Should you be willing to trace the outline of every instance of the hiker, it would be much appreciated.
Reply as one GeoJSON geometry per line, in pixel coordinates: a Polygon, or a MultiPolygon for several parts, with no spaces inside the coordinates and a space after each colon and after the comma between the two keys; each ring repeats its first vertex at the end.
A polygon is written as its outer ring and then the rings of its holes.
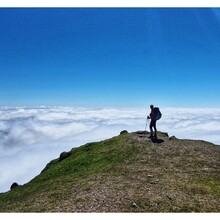
{"type": "Polygon", "coordinates": [[[157,139],[157,134],[156,121],[160,119],[162,115],[158,107],[154,107],[154,105],[150,105],[151,112],[147,118],[150,119],[151,119],[150,124],[150,138],[154,138],[157,139]],[[153,130],[154,128],[154,132],[153,130]]]}

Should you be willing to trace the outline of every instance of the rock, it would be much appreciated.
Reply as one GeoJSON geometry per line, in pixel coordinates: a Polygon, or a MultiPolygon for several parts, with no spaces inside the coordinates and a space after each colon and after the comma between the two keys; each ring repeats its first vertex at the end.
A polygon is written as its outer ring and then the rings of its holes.
{"type": "Polygon", "coordinates": [[[134,208],[138,208],[138,206],[134,201],[132,204],[133,209],[134,208]]]}
{"type": "Polygon", "coordinates": [[[19,186],[19,184],[15,182],[11,185],[10,190],[11,188],[11,190],[19,186]]]}
{"type": "Polygon", "coordinates": [[[120,132],[120,135],[125,134],[129,133],[128,132],[127,130],[124,130],[120,132]]]}
{"type": "Polygon", "coordinates": [[[147,175],[148,178],[154,178],[154,175],[147,175]]]}
{"type": "Polygon", "coordinates": [[[155,184],[159,183],[159,179],[158,179],[151,181],[150,184],[155,184]]]}
{"type": "Polygon", "coordinates": [[[172,200],[172,198],[168,195],[165,196],[170,200],[172,200]]]}
{"type": "Polygon", "coordinates": [[[168,140],[174,140],[178,139],[174,136],[172,136],[168,138],[170,139],[168,140]]]}
{"type": "Polygon", "coordinates": [[[59,161],[60,162],[65,159],[69,157],[69,155],[70,157],[72,153],[70,152],[63,152],[60,154],[59,161]]]}

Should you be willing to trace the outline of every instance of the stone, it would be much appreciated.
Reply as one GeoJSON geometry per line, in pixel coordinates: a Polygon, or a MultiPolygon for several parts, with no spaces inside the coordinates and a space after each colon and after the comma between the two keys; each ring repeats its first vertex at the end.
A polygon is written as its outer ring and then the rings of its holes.
{"type": "Polygon", "coordinates": [[[147,175],[148,178],[154,178],[154,175],[147,175]]]}
{"type": "Polygon", "coordinates": [[[65,159],[69,157],[69,155],[70,157],[72,153],[70,152],[63,152],[60,154],[59,161],[60,162],[65,159]]]}
{"type": "Polygon", "coordinates": [[[172,200],[172,198],[168,195],[165,196],[170,200],[172,200]]]}
{"type": "Polygon", "coordinates": [[[134,208],[138,208],[138,206],[134,201],[132,204],[133,209],[134,208]]]}
{"type": "Polygon", "coordinates": [[[120,132],[120,135],[125,134],[129,133],[128,132],[127,130],[124,130],[120,132]]]}
{"type": "Polygon", "coordinates": [[[15,182],[11,185],[10,190],[11,188],[11,190],[19,186],[19,184],[15,182]]]}
{"type": "Polygon", "coordinates": [[[168,138],[170,139],[168,140],[174,140],[178,139],[174,136],[172,136],[168,138]]]}

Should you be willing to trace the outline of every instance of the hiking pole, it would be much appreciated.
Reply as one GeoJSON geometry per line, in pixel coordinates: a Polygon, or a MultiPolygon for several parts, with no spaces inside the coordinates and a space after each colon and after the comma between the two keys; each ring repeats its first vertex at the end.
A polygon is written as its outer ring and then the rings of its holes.
{"type": "Polygon", "coordinates": [[[148,117],[147,115],[145,128],[144,132],[146,132],[146,130],[148,123],[148,117]]]}

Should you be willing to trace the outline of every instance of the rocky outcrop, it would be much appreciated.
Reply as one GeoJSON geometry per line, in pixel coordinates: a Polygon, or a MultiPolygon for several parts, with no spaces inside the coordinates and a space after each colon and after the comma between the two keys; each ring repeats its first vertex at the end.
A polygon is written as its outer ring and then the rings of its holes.
{"type": "Polygon", "coordinates": [[[120,135],[127,134],[129,132],[126,130],[124,130],[120,132],[120,135]]]}
{"type": "Polygon", "coordinates": [[[10,190],[11,188],[11,190],[19,186],[19,184],[15,182],[11,185],[10,190]]]}
{"type": "Polygon", "coordinates": [[[72,153],[70,152],[63,152],[60,154],[59,161],[60,162],[65,159],[69,157],[69,155],[70,157],[72,153]]]}

